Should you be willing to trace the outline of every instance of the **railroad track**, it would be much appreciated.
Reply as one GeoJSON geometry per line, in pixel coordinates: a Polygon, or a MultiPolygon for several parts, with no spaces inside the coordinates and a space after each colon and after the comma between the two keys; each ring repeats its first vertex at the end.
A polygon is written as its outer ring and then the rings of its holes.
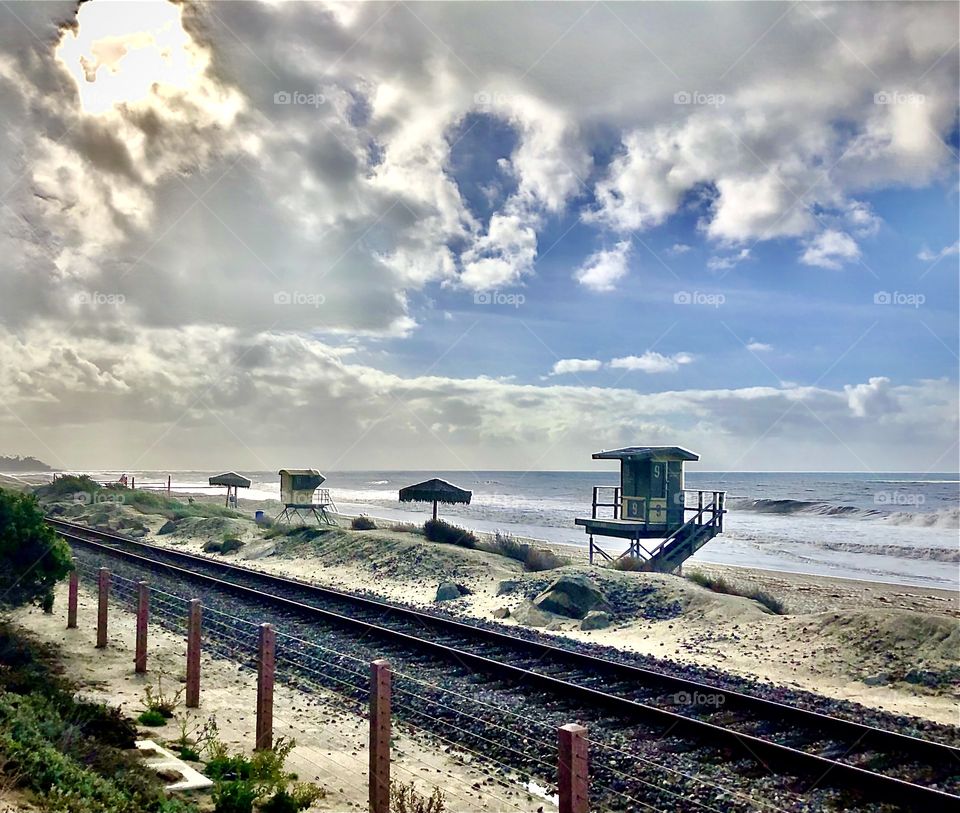
{"type": "Polygon", "coordinates": [[[138,570],[155,571],[257,604],[273,606],[288,616],[297,616],[385,646],[395,652],[403,650],[491,677],[498,685],[559,699],[580,709],[623,722],[635,720],[669,733],[669,737],[709,744],[727,758],[754,763],[777,774],[801,778],[799,796],[810,778],[834,788],[853,790],[855,798],[916,810],[960,809],[960,748],[939,742],[781,702],[698,680],[666,673],[542,640],[539,636],[522,637],[438,615],[136,541],[120,535],[51,518],[47,521],[72,545],[110,557],[117,557],[138,570]],[[685,697],[684,713],[678,711],[677,696],[685,697]]]}

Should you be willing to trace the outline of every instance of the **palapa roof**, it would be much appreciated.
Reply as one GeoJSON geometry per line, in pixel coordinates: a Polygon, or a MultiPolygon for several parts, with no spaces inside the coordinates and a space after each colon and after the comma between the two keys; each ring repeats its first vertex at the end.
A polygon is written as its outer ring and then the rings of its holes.
{"type": "Polygon", "coordinates": [[[209,484],[213,486],[234,486],[248,488],[252,485],[252,481],[235,472],[232,471],[209,477],[209,484]]]}
{"type": "Polygon", "coordinates": [[[624,459],[639,460],[655,458],[660,459],[691,461],[699,461],[699,455],[679,446],[632,446],[618,449],[601,451],[592,455],[592,459],[624,459]]]}
{"type": "Polygon", "coordinates": [[[398,498],[402,502],[426,502],[461,503],[470,504],[472,492],[458,487],[444,480],[438,478],[435,478],[400,489],[398,498]]]}

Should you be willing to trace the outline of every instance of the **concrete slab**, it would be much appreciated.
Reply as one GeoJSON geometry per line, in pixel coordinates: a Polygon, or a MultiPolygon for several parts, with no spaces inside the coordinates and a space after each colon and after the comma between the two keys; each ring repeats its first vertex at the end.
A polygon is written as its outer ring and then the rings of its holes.
{"type": "Polygon", "coordinates": [[[166,791],[176,791],[203,790],[213,786],[214,782],[190,766],[170,751],[150,740],[140,740],[135,743],[137,749],[144,752],[143,757],[145,764],[151,769],[159,773],[168,771],[178,773],[183,779],[165,786],[166,791]]]}

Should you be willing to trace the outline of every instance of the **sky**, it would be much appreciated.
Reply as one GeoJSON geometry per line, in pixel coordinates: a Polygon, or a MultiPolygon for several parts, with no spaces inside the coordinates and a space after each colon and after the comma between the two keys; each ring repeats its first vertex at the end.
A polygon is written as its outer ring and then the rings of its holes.
{"type": "Polygon", "coordinates": [[[591,452],[623,445],[680,445],[698,452],[705,470],[956,471],[958,458],[958,7],[956,3],[486,3],[14,2],[0,4],[0,454],[35,455],[57,468],[183,469],[591,469],[591,452]]]}

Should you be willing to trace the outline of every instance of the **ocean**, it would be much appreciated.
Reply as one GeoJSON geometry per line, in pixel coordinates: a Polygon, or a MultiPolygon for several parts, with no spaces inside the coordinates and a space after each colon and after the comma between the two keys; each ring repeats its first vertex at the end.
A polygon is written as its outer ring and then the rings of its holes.
{"type": "MultiPolygon", "coordinates": [[[[957,474],[869,473],[719,473],[687,471],[685,488],[727,491],[726,531],[708,544],[690,560],[956,590],[960,588],[960,479],[957,474]]],[[[592,485],[618,485],[617,471],[587,472],[346,471],[325,473],[332,497],[341,511],[421,523],[429,514],[430,506],[398,502],[398,488],[436,476],[474,492],[470,506],[441,506],[441,517],[478,531],[504,531],[513,535],[584,547],[588,540],[573,518],[590,515],[592,485]]],[[[243,472],[254,481],[251,489],[240,496],[255,499],[278,499],[279,479],[276,472],[243,472]]],[[[174,490],[199,489],[215,471],[172,472],[174,490]]],[[[142,482],[166,482],[167,472],[126,472],[142,482]]],[[[98,479],[114,479],[120,472],[88,472],[98,479]]],[[[618,549],[619,540],[609,540],[609,549],[618,549]]]]}

